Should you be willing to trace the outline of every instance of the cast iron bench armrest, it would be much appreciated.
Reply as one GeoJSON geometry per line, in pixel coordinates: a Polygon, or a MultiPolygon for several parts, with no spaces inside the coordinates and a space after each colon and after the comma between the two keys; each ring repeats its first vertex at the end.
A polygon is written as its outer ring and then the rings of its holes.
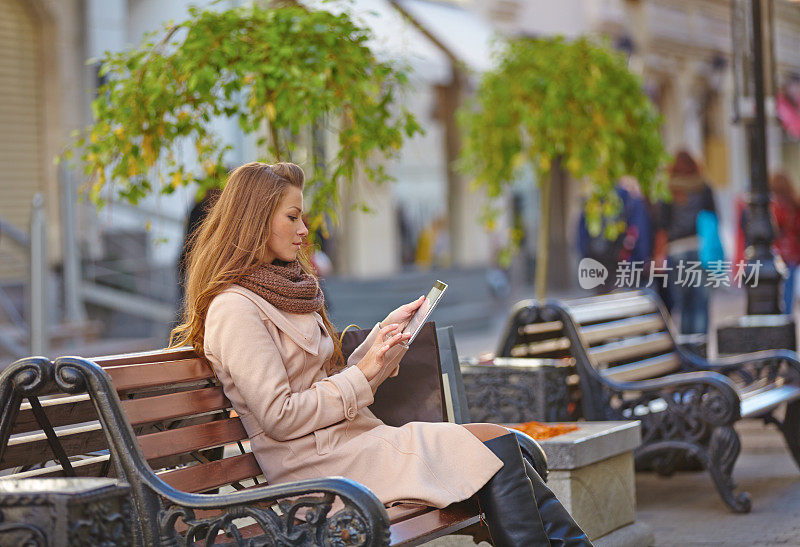
{"type": "Polygon", "coordinates": [[[693,413],[693,419],[716,425],[730,425],[740,418],[741,400],[734,383],[724,375],[713,372],[699,371],[698,372],[678,373],[656,379],[622,382],[615,382],[605,378],[600,380],[615,392],[642,392],[641,400],[660,398],[669,405],[680,407],[697,406],[701,412],[693,413]],[[687,399],[664,396],[665,392],[670,393],[682,393],[700,388],[705,396],[699,398],[691,397],[687,399]]]}
{"type": "Polygon", "coordinates": [[[712,361],[707,360],[691,352],[682,351],[680,347],[679,351],[682,357],[693,367],[697,369],[704,370],[716,371],[724,374],[737,371],[743,366],[755,363],[766,361],[786,362],[799,377],[800,375],[800,356],[794,351],[782,349],[774,350],[766,350],[716,359],[712,361]]]}
{"type": "Polygon", "coordinates": [[[199,494],[182,492],[168,485],[155,474],[146,462],[108,374],[96,364],[78,357],[63,357],[55,360],[55,381],[63,391],[73,394],[89,392],[113,454],[125,479],[138,494],[133,498],[146,507],[136,507],[143,514],[158,512],[158,522],[148,522],[149,528],[144,533],[160,537],[162,541],[171,542],[177,539],[176,523],[180,518],[188,527],[186,542],[213,540],[219,531],[228,532],[237,540],[238,528],[232,520],[244,517],[254,518],[264,531],[288,542],[303,542],[302,538],[319,541],[351,538],[342,545],[380,545],[389,543],[389,517],[382,503],[372,492],[354,481],[339,477],[305,480],[248,490],[230,494],[199,494]],[[260,503],[278,503],[279,499],[292,498],[308,494],[324,494],[313,498],[303,497],[282,505],[282,516],[268,507],[254,507],[260,503]],[[194,509],[224,509],[223,513],[209,518],[196,518],[194,509]],[[346,506],[330,518],[326,517],[337,495],[346,506]],[[305,523],[295,524],[296,511],[309,507],[305,523]],[[164,498],[175,505],[159,510],[160,498],[164,498]]]}
{"type": "Polygon", "coordinates": [[[725,375],[711,371],[696,371],[691,372],[674,373],[667,376],[651,379],[620,382],[600,376],[600,381],[616,391],[653,391],[681,387],[692,384],[706,384],[718,389],[733,401],[739,402],[739,397],[735,384],[725,375]]]}

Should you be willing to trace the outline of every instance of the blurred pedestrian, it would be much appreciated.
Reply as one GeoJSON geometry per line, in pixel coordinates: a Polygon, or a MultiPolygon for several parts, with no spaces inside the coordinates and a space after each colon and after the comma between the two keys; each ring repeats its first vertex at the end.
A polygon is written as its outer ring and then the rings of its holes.
{"type": "MultiPolygon", "coordinates": [[[[605,282],[597,288],[598,292],[608,292],[616,288],[617,273],[621,262],[641,265],[643,271],[652,258],[652,226],[648,206],[634,177],[622,177],[615,187],[615,192],[621,202],[621,209],[614,218],[604,218],[600,233],[595,236],[589,234],[585,213],[581,213],[578,229],[578,249],[582,258],[591,258],[599,262],[608,270],[609,274],[605,282]],[[607,224],[621,221],[625,227],[616,239],[608,239],[603,233],[607,224]]],[[[646,279],[643,274],[640,279],[643,283],[646,279]]]]}
{"type": "Polygon", "coordinates": [[[772,175],[769,181],[771,192],[771,208],[775,229],[773,248],[787,266],[788,274],[784,281],[783,290],[784,313],[791,314],[794,295],[794,290],[797,268],[800,263],[800,213],[797,196],[792,183],[786,174],[780,172],[772,175]]]}
{"type": "MultiPolygon", "coordinates": [[[[712,190],[706,181],[698,164],[688,151],[680,150],[669,169],[669,188],[673,201],[659,204],[654,256],[656,265],[661,265],[666,259],[670,274],[670,282],[673,305],[680,313],[680,330],[681,334],[706,333],[708,328],[709,290],[706,286],[706,278],[701,269],[701,239],[698,234],[698,226],[711,226],[716,233],[716,209],[712,190]],[[698,218],[711,218],[711,223],[698,222],[698,218]],[[700,215],[705,210],[711,215],[700,215]]],[[[704,239],[719,239],[718,233],[704,235],[704,239]]]]}

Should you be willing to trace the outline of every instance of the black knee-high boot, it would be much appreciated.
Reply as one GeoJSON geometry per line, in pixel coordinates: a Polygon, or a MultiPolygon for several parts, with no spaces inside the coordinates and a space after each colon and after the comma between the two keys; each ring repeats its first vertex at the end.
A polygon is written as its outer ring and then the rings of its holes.
{"type": "Polygon", "coordinates": [[[553,547],[591,547],[592,545],[588,537],[544,482],[529,462],[524,461],[526,472],[532,484],[538,508],[547,536],[553,547]]]}
{"type": "Polygon", "coordinates": [[[534,489],[528,476],[518,443],[514,434],[508,434],[490,440],[483,443],[503,461],[503,466],[478,492],[478,498],[486,519],[492,543],[496,547],[519,547],[550,546],[537,506],[534,489]]]}

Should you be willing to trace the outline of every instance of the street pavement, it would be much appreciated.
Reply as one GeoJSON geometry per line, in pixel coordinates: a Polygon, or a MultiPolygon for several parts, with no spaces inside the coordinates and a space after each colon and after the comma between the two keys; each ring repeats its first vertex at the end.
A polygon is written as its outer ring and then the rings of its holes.
{"type": "MultiPolygon", "coordinates": [[[[800,470],[789,453],[782,436],[773,425],[766,426],[757,420],[746,420],[736,425],[742,440],[742,452],[734,468],[734,478],[741,491],[749,492],[752,500],[752,511],[748,514],[732,514],[719,497],[707,472],[680,472],[667,478],[648,473],[636,473],[637,521],[647,524],[653,531],[656,546],[701,546],[710,545],[741,546],[787,545],[800,547],[800,470]]],[[[492,319],[492,329],[481,332],[455,332],[458,355],[476,355],[495,350],[506,317],[499,316],[492,319]]],[[[745,295],[740,291],[720,290],[712,295],[711,312],[712,334],[717,323],[745,313],[745,295]]],[[[449,547],[475,545],[468,537],[451,536],[429,543],[437,547],[449,547]]],[[[531,298],[530,289],[520,289],[513,294],[516,299],[531,298]]]]}

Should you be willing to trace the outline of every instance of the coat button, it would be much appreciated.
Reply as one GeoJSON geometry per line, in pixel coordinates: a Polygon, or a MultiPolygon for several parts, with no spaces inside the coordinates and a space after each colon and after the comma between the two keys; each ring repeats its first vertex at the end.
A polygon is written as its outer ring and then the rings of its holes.
{"type": "Polygon", "coordinates": [[[351,420],[355,418],[356,414],[355,410],[351,407],[347,409],[346,413],[346,417],[351,420]]]}

